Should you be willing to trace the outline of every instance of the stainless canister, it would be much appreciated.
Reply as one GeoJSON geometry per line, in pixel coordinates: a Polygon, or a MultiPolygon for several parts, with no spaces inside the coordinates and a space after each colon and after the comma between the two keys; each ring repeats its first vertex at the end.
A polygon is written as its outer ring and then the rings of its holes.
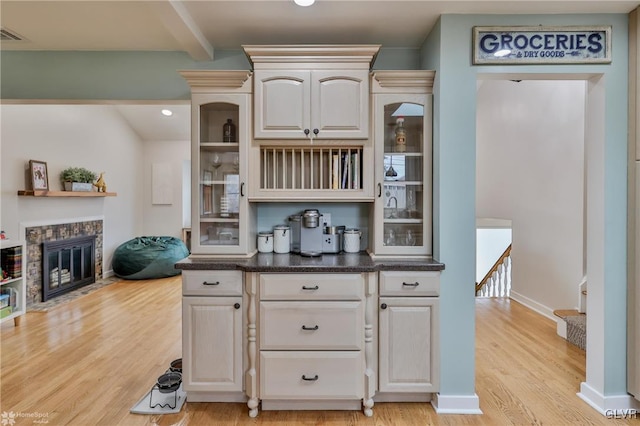
{"type": "Polygon", "coordinates": [[[320,215],[318,209],[308,209],[303,212],[302,218],[303,216],[303,225],[308,228],[315,228],[319,226],[320,219],[320,215]]]}

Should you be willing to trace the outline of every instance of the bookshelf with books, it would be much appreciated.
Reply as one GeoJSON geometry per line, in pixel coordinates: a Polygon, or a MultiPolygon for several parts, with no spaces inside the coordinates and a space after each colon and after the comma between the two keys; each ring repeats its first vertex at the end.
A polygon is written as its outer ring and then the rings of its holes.
{"type": "Polygon", "coordinates": [[[19,325],[21,316],[26,312],[26,259],[24,258],[26,251],[26,246],[24,241],[5,239],[0,240],[0,261],[1,273],[0,290],[0,322],[7,321],[13,319],[15,325],[19,325]]]}

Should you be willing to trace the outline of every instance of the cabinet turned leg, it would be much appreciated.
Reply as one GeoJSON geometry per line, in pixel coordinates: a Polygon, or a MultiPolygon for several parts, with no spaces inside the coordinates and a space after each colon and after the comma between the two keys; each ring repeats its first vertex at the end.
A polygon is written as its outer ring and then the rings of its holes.
{"type": "Polygon", "coordinates": [[[253,418],[257,417],[258,413],[258,406],[259,402],[257,398],[250,398],[247,404],[249,409],[249,415],[252,419],[253,418]]]}
{"type": "Polygon", "coordinates": [[[374,405],[374,403],[373,399],[365,399],[367,400],[363,400],[364,414],[364,415],[368,417],[372,417],[373,415],[373,411],[372,409],[374,405]]]}
{"type": "Polygon", "coordinates": [[[14,317],[14,326],[19,326],[21,321],[22,316],[16,316],[18,317],[14,317]]]}

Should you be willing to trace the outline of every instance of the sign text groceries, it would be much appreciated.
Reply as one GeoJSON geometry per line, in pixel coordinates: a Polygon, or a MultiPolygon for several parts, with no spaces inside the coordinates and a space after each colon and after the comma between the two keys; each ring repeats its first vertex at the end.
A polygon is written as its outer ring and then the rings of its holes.
{"type": "Polygon", "coordinates": [[[594,29],[559,29],[544,27],[507,27],[503,28],[487,27],[474,27],[474,64],[489,63],[611,63],[610,52],[610,27],[598,27],[594,29]]]}

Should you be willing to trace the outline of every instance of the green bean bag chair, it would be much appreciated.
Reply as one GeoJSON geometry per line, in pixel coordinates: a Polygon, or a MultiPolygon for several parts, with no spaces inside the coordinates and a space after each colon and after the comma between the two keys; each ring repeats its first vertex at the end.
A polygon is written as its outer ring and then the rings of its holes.
{"type": "Polygon", "coordinates": [[[178,238],[165,236],[155,237],[142,236],[132,239],[120,245],[115,251],[112,265],[115,275],[123,279],[134,280],[153,279],[174,276],[180,274],[180,270],[174,267],[175,263],[187,257],[189,252],[185,244],[178,238]]]}

